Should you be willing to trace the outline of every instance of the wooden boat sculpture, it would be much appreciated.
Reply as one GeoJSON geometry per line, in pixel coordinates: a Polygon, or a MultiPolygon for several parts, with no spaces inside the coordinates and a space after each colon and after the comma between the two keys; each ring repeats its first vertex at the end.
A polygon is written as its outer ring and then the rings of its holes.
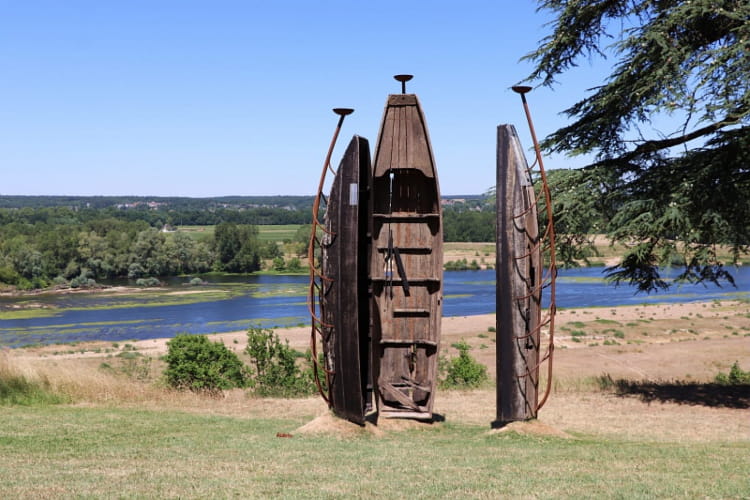
{"type": "Polygon", "coordinates": [[[497,353],[496,357],[498,382],[497,399],[497,419],[499,423],[536,418],[538,405],[539,355],[542,279],[542,264],[540,238],[538,225],[536,197],[529,169],[515,128],[511,125],[499,125],[497,132],[497,196],[496,309],[497,353]]]}
{"type": "Polygon", "coordinates": [[[405,82],[412,77],[400,74],[396,79],[402,82],[402,94],[389,95],[383,116],[373,164],[371,199],[372,215],[372,243],[370,269],[372,288],[372,371],[379,416],[431,419],[437,381],[437,367],[442,307],[442,218],[437,173],[423,113],[416,95],[405,93],[405,82]]]}
{"type": "Polygon", "coordinates": [[[364,424],[366,410],[372,399],[367,387],[370,382],[369,363],[370,358],[369,315],[369,198],[368,194],[371,169],[368,140],[355,135],[349,144],[336,173],[327,202],[325,221],[326,228],[321,247],[321,264],[324,280],[321,297],[323,347],[325,355],[329,403],[336,414],[353,422],[364,424]]]}

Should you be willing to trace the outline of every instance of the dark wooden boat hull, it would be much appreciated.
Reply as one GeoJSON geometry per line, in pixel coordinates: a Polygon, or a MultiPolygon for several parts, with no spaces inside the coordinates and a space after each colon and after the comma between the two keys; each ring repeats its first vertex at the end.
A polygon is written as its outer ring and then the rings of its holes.
{"type": "Polygon", "coordinates": [[[542,263],[536,201],[532,182],[525,156],[515,129],[512,125],[499,125],[497,140],[497,238],[496,267],[497,289],[496,295],[497,367],[497,423],[504,423],[533,418],[537,416],[541,302],[542,263]]]}
{"type": "Polygon", "coordinates": [[[328,373],[328,390],[331,406],[335,414],[356,423],[364,424],[366,411],[372,399],[367,387],[370,383],[369,295],[368,290],[369,249],[370,243],[368,235],[369,213],[369,183],[371,168],[368,140],[354,135],[347,148],[336,174],[327,203],[326,218],[326,229],[328,233],[323,237],[322,254],[322,269],[325,279],[321,301],[325,357],[328,373]]]}
{"type": "Polygon", "coordinates": [[[388,96],[377,145],[373,169],[371,202],[372,212],[372,247],[371,252],[373,377],[379,416],[431,419],[437,383],[437,367],[442,309],[442,216],[437,174],[424,117],[416,95],[401,94],[388,96]]]}

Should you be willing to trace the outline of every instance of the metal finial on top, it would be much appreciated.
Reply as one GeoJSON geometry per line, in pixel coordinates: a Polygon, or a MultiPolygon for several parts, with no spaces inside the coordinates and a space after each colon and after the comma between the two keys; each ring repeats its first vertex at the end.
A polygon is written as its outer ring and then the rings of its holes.
{"type": "Polygon", "coordinates": [[[533,88],[529,86],[512,86],[511,88],[513,91],[522,95],[529,92],[533,88]]]}
{"type": "Polygon", "coordinates": [[[350,114],[354,111],[354,109],[348,108],[333,108],[333,112],[339,115],[339,119],[338,126],[340,128],[342,124],[345,117],[346,116],[350,114]]]}
{"type": "Polygon", "coordinates": [[[397,81],[401,82],[402,88],[402,94],[406,94],[406,82],[412,79],[414,75],[404,74],[398,74],[400,75],[395,75],[394,77],[397,81]]]}

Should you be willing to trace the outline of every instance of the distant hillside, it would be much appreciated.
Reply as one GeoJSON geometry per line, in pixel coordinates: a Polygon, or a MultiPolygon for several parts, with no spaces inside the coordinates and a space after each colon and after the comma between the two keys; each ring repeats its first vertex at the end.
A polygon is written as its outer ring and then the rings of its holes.
{"type": "MultiPolygon", "coordinates": [[[[236,210],[255,209],[277,209],[310,211],[314,200],[314,196],[228,196],[203,198],[185,197],[131,196],[67,196],[63,195],[41,196],[22,196],[0,195],[0,208],[18,209],[23,208],[51,208],[60,207],[74,209],[105,209],[110,208],[127,209],[176,210],[201,210],[232,209],[236,210]]],[[[489,197],[483,193],[476,195],[460,195],[442,196],[443,206],[461,206],[474,209],[485,210],[489,197]]]]}
{"type": "Polygon", "coordinates": [[[66,196],[62,195],[48,196],[16,196],[0,195],[0,208],[28,208],[63,207],[75,209],[132,208],[170,209],[183,210],[208,210],[220,208],[280,208],[290,210],[309,210],[312,206],[313,196],[232,196],[201,198],[179,197],[135,196],[66,196]]]}

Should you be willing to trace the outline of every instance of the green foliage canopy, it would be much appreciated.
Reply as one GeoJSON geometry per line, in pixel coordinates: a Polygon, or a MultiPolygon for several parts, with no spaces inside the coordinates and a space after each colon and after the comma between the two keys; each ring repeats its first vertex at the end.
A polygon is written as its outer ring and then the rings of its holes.
{"type": "Polygon", "coordinates": [[[541,145],[549,152],[563,152],[571,155],[592,154],[596,160],[581,173],[585,183],[598,188],[587,193],[614,215],[608,222],[607,229],[613,239],[633,245],[618,266],[611,267],[609,277],[616,283],[627,281],[648,292],[669,286],[659,275],[659,266],[679,260],[684,268],[678,279],[694,282],[733,282],[717,256],[715,244],[730,245],[735,263],[750,245],[750,76],[750,3],[744,0],[540,0],[540,9],[551,11],[555,15],[550,34],[542,40],[538,49],[524,57],[536,65],[527,80],[553,87],[556,77],[576,66],[581,58],[615,57],[611,73],[601,85],[591,89],[586,97],[564,111],[572,122],[548,136],[541,145]],[[655,130],[654,123],[665,116],[673,125],[673,130],[655,130]]]}
{"type": "Polygon", "coordinates": [[[238,225],[231,223],[222,223],[215,226],[214,237],[214,243],[217,256],[216,270],[238,273],[249,273],[260,269],[260,259],[259,244],[257,239],[258,231],[255,226],[243,225],[238,225]]]}

